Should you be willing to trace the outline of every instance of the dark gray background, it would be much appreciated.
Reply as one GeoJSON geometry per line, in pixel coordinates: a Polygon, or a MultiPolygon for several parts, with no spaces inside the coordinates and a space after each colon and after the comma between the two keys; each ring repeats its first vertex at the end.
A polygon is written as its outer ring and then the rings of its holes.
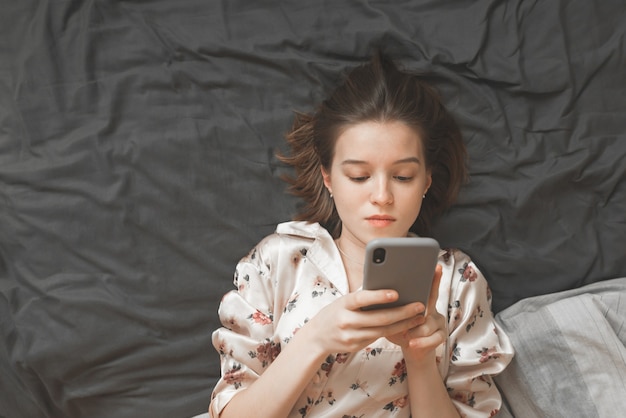
{"type": "Polygon", "coordinates": [[[206,1],[68,1],[0,0],[0,337],[0,417],[186,417],[206,410],[213,384],[219,375],[218,358],[209,340],[218,324],[216,310],[221,296],[231,288],[235,262],[279,222],[290,219],[296,207],[279,178],[285,170],[274,157],[292,120],[292,110],[310,111],[347,69],[363,61],[377,45],[413,69],[435,72],[434,80],[461,126],[471,155],[471,181],[434,234],[443,246],[460,247],[475,259],[492,285],[496,312],[520,299],[626,275],[626,11],[622,0],[522,1],[206,1]]]}

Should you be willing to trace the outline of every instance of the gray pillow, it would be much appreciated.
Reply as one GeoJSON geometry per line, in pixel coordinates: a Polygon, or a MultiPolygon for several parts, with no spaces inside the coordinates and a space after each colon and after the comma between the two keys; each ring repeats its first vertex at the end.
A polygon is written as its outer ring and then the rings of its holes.
{"type": "Polygon", "coordinates": [[[596,283],[572,290],[525,299],[499,313],[495,319],[508,334],[516,350],[515,358],[505,371],[495,379],[506,403],[499,417],[512,416],[523,418],[542,417],[614,417],[626,414],[626,277],[596,283]]]}

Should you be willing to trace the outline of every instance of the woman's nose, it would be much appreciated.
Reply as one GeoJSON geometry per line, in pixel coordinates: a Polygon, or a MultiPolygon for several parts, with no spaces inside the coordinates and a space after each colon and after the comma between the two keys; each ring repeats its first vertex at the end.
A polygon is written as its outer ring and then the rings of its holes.
{"type": "Polygon", "coordinates": [[[380,180],[375,182],[373,186],[374,188],[372,191],[370,201],[371,199],[371,203],[379,205],[387,205],[393,203],[393,195],[386,180],[380,180]]]}

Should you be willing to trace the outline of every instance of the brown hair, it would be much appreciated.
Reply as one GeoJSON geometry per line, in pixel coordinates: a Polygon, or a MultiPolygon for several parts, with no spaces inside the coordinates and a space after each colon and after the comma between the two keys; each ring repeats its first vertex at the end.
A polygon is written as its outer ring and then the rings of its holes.
{"type": "Polygon", "coordinates": [[[336,140],[348,126],[368,121],[400,121],[415,129],[423,140],[426,165],[432,176],[432,183],[418,217],[412,226],[411,231],[420,235],[426,235],[432,222],[454,202],[462,184],[467,179],[466,150],[458,126],[443,104],[437,91],[424,81],[424,76],[402,71],[390,60],[381,54],[376,54],[369,62],[352,70],[344,81],[318,108],[314,115],[296,113],[292,129],[285,137],[292,153],[288,156],[278,156],[281,160],[295,169],[295,177],[286,177],[291,192],[305,201],[294,219],[320,223],[335,237],[339,236],[341,223],[332,199],[324,186],[320,168],[329,170],[333,159],[336,140]]]}

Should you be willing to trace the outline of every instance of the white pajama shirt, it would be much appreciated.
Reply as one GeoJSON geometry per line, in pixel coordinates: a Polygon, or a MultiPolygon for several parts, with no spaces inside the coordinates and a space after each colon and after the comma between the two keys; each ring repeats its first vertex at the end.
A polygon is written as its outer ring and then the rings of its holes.
{"type": "MultiPolygon", "coordinates": [[[[218,313],[223,326],[213,333],[213,343],[221,357],[222,376],[213,391],[210,412],[215,418],[233,396],[253,383],[273,361],[297,330],[324,307],[349,292],[348,282],[340,254],[330,234],[321,225],[302,222],[286,222],[278,226],[275,233],[265,238],[237,264],[234,282],[237,289],[225,294],[218,313]]],[[[491,310],[491,297],[486,280],[467,255],[457,250],[442,250],[438,258],[443,272],[436,309],[446,317],[449,338],[437,351],[438,366],[450,397],[461,415],[467,417],[489,417],[495,415],[501,404],[501,399],[491,377],[502,371],[513,357],[513,349],[508,338],[495,322],[491,310]]],[[[360,417],[410,417],[407,376],[401,348],[383,337],[358,352],[329,354],[294,406],[288,417],[360,417]]],[[[280,391],[281,382],[274,382],[275,390],[280,391]]]]}

